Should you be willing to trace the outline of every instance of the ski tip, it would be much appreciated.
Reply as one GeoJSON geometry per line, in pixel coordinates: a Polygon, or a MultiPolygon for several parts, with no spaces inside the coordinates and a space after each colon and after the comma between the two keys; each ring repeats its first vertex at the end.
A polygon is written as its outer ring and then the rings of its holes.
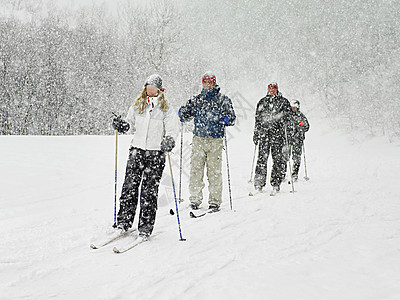
{"type": "Polygon", "coordinates": [[[93,245],[95,244],[90,244],[90,248],[93,249],[98,249],[97,246],[93,245]]]}
{"type": "MultiPolygon", "coordinates": [[[[208,213],[206,212],[204,212],[200,214],[196,215],[196,213],[195,215],[192,211],[189,213],[191,218],[199,218],[204,216],[208,213]]],[[[209,211],[207,212],[209,213],[211,212],[209,211]]]]}
{"type": "Polygon", "coordinates": [[[191,210],[189,214],[191,218],[198,218],[203,216],[206,215],[206,212],[202,213],[198,215],[194,214],[191,210]]]}

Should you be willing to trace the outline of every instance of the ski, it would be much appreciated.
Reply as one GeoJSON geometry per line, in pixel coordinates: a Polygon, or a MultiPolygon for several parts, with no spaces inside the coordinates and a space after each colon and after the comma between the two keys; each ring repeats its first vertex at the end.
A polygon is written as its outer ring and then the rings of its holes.
{"type": "Polygon", "coordinates": [[[148,241],[148,238],[138,237],[133,242],[129,244],[124,247],[124,246],[119,247],[115,247],[113,248],[113,252],[117,254],[122,253],[124,253],[130,250],[143,243],[144,242],[148,241]]]}
{"type": "MultiPolygon", "coordinates": [[[[250,196],[255,196],[259,194],[263,194],[266,192],[264,191],[257,191],[251,192],[250,190],[249,195],[250,196]]],[[[276,190],[272,190],[269,195],[271,196],[275,196],[275,195],[280,192],[276,190]]]]}
{"type": "Polygon", "coordinates": [[[191,210],[189,214],[191,218],[199,218],[204,216],[208,213],[206,212],[196,215],[197,214],[194,214],[191,210]]]}
{"type": "Polygon", "coordinates": [[[136,227],[135,229],[131,229],[127,231],[119,232],[117,232],[112,236],[97,243],[98,242],[90,244],[90,248],[94,249],[98,249],[107,245],[108,245],[113,242],[116,241],[121,238],[127,236],[127,235],[136,231],[136,227]]]}
{"type": "Polygon", "coordinates": [[[191,218],[199,218],[205,216],[207,214],[209,214],[221,211],[219,209],[217,210],[213,209],[209,209],[208,211],[198,214],[193,213],[193,211],[189,211],[191,212],[189,214],[191,218]]]}

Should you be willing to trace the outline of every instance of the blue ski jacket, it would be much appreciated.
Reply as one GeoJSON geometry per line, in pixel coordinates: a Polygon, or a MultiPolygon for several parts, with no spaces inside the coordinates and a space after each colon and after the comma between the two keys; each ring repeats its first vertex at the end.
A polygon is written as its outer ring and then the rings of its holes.
{"type": "Polygon", "coordinates": [[[178,114],[182,123],[183,122],[188,121],[194,118],[194,125],[195,125],[193,134],[196,136],[203,137],[220,138],[224,136],[224,126],[233,126],[235,122],[236,118],[231,99],[225,95],[221,94],[219,86],[217,86],[211,90],[202,89],[201,93],[188,100],[187,104],[180,108],[178,114]]]}

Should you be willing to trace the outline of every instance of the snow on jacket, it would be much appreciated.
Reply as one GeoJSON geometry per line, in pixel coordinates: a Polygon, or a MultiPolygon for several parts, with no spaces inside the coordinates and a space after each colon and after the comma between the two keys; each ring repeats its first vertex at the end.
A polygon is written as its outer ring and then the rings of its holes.
{"type": "Polygon", "coordinates": [[[254,135],[258,137],[267,138],[280,137],[285,138],[285,128],[287,128],[289,124],[289,116],[291,109],[290,102],[286,98],[285,99],[279,91],[278,94],[274,96],[268,95],[259,100],[256,110],[255,121],[255,128],[254,135]]]}
{"type": "Polygon", "coordinates": [[[305,138],[305,134],[309,129],[309,123],[306,117],[301,111],[297,110],[298,111],[292,111],[290,115],[291,124],[292,130],[291,128],[292,137],[295,141],[299,140],[303,141],[305,138]]]}
{"type": "Polygon", "coordinates": [[[203,89],[201,93],[188,100],[187,105],[182,106],[180,111],[183,119],[188,120],[194,117],[194,126],[195,126],[193,134],[196,136],[203,137],[220,138],[224,136],[224,126],[233,126],[236,118],[231,99],[225,95],[221,94],[219,86],[216,86],[213,90],[207,90],[203,89]],[[226,116],[229,118],[228,124],[224,125],[221,117],[226,116]]]}
{"type": "Polygon", "coordinates": [[[170,136],[175,139],[178,133],[177,131],[178,125],[176,116],[170,107],[165,113],[160,108],[157,97],[149,97],[150,103],[146,107],[143,113],[139,113],[138,107],[134,105],[130,107],[127,114],[126,120],[130,125],[130,130],[126,133],[134,135],[131,142],[131,146],[145,150],[160,150],[161,142],[164,136],[170,136]]]}

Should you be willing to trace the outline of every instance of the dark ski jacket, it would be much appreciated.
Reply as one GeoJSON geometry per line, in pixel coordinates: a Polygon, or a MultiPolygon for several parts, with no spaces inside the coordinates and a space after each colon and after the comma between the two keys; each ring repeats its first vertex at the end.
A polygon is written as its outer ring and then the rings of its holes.
{"type": "Polygon", "coordinates": [[[255,127],[253,141],[268,140],[280,140],[278,141],[286,140],[285,129],[289,129],[289,117],[291,109],[291,106],[288,100],[282,96],[282,95],[279,91],[278,94],[274,96],[268,95],[259,100],[256,110],[255,119],[255,127]]]}
{"type": "Polygon", "coordinates": [[[305,138],[305,132],[309,131],[310,126],[308,120],[304,114],[299,110],[295,111],[291,111],[290,116],[291,131],[290,129],[291,135],[292,143],[294,143],[298,141],[303,141],[305,138]]]}
{"type": "Polygon", "coordinates": [[[181,121],[187,121],[194,118],[194,124],[195,126],[193,134],[196,136],[203,137],[220,138],[224,136],[224,126],[230,126],[234,125],[236,117],[233,107],[232,102],[230,98],[220,93],[220,89],[217,85],[213,90],[205,90],[203,89],[201,93],[188,100],[187,104],[180,108],[179,112],[181,121]],[[223,117],[228,116],[228,123],[224,125],[223,117]]]}

